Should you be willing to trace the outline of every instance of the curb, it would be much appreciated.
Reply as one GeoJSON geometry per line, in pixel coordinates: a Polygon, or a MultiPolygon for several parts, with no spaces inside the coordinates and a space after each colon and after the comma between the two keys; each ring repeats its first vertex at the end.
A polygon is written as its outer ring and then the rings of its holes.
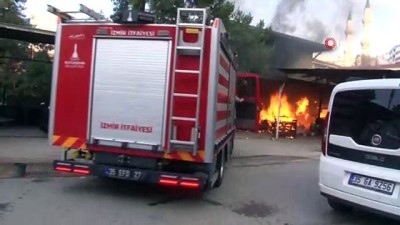
{"type": "Polygon", "coordinates": [[[77,176],[73,174],[61,173],[60,173],[53,170],[53,164],[51,163],[26,163],[26,168],[25,175],[21,177],[22,176],[18,176],[17,170],[17,166],[15,166],[15,163],[1,163],[0,166],[0,179],[11,178],[23,178],[44,177],[72,177],[77,176]]]}

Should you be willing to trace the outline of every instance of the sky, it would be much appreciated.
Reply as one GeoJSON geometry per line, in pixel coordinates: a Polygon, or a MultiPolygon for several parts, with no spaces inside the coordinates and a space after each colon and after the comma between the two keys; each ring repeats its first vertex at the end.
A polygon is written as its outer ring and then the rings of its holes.
{"type": "MultiPolygon", "coordinates": [[[[347,16],[350,10],[352,11],[353,22],[355,27],[355,39],[353,49],[357,55],[361,50],[360,43],[362,35],[362,19],[366,0],[235,0],[237,7],[246,12],[251,12],[254,18],[253,25],[262,19],[269,26],[274,20],[278,31],[307,39],[314,40],[317,34],[320,43],[327,37],[334,37],[341,47],[345,37],[344,32],[347,16]],[[286,20],[285,24],[295,29],[287,30],[277,22],[282,22],[283,18],[286,20]],[[281,12],[280,17],[277,17],[277,11],[281,12]],[[283,10],[291,10],[290,13],[283,10]]],[[[372,18],[370,41],[371,39],[371,54],[375,56],[383,55],[396,45],[400,44],[400,30],[397,25],[400,20],[400,1],[396,0],[370,0],[372,11],[372,18]]],[[[26,14],[30,17],[34,16],[31,22],[41,29],[55,30],[56,17],[46,11],[49,4],[63,10],[77,10],[80,2],[96,11],[102,10],[106,17],[112,13],[112,4],[110,0],[28,0],[26,6],[27,7],[26,14]]],[[[337,52],[344,49],[338,48],[337,52]]]]}

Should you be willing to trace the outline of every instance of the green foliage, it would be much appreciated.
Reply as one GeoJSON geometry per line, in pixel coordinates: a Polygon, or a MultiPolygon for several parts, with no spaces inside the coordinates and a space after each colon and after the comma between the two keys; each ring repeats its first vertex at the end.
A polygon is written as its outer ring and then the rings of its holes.
{"type": "MultiPolygon", "coordinates": [[[[19,70],[21,63],[17,60],[10,59],[12,57],[19,57],[23,56],[26,57],[26,48],[27,44],[22,42],[6,39],[0,39],[0,86],[2,91],[10,89],[13,87],[12,85],[14,77],[21,71],[19,70]]],[[[11,0],[0,0],[0,8],[2,11],[2,15],[0,18],[0,22],[21,25],[27,25],[29,21],[25,17],[22,13],[24,6],[25,1],[21,1],[17,4],[11,0]]],[[[2,99],[2,103],[6,100],[2,99]]],[[[2,92],[2,97],[4,97],[2,92]]]]}
{"type": "Polygon", "coordinates": [[[0,0],[0,7],[4,12],[5,13],[3,17],[0,17],[0,22],[2,22],[20,25],[29,25],[29,21],[22,12],[25,8],[24,4],[25,4],[26,0],[19,0],[17,4],[16,1],[12,0],[0,0]]]}
{"type": "Polygon", "coordinates": [[[240,71],[250,72],[260,74],[264,74],[268,71],[269,67],[269,62],[271,58],[272,54],[271,47],[268,45],[270,37],[269,30],[265,26],[264,21],[260,21],[255,27],[251,26],[250,25],[253,19],[252,15],[249,13],[245,13],[242,11],[238,10],[233,14],[233,19],[230,24],[229,31],[231,38],[231,43],[235,50],[238,52],[239,68],[240,71]]]}
{"type": "Polygon", "coordinates": [[[156,16],[157,20],[157,23],[168,24],[172,24],[176,23],[176,20],[177,8],[182,7],[184,6],[184,2],[181,0],[165,0],[161,1],[157,0],[150,0],[149,2],[151,10],[156,16]]]}
{"type": "MultiPolygon", "coordinates": [[[[1,100],[3,103],[6,99],[8,105],[14,105],[18,104],[23,105],[27,103],[25,100],[48,101],[50,92],[51,69],[52,67],[51,63],[45,63],[24,61],[20,60],[30,57],[29,43],[7,39],[0,39],[0,90],[5,91],[5,95],[1,94],[1,98],[7,97],[1,100]]],[[[0,17],[0,22],[2,22],[26,26],[30,26],[29,21],[22,12],[25,9],[24,4],[27,0],[12,1],[14,0],[0,0],[0,8],[2,8],[5,13],[3,17],[0,17]]],[[[39,44],[36,48],[39,50],[34,57],[35,60],[50,61],[47,55],[48,50],[54,49],[52,45],[39,44]]]]}
{"type": "Polygon", "coordinates": [[[111,0],[114,6],[113,11],[115,12],[122,11],[122,10],[127,8],[129,4],[134,4],[135,0],[111,0]]]}
{"type": "Polygon", "coordinates": [[[26,62],[24,67],[26,68],[24,74],[17,75],[13,80],[13,89],[9,92],[9,96],[18,99],[24,99],[35,98],[44,101],[49,102],[51,82],[52,63],[46,63],[46,61],[50,62],[48,55],[46,50],[36,53],[33,59],[38,61],[26,62]],[[38,62],[42,60],[44,62],[38,62]]]}

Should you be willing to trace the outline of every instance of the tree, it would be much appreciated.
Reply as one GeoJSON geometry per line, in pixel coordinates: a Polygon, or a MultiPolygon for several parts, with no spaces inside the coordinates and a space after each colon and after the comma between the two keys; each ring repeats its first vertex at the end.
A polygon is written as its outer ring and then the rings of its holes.
{"type": "Polygon", "coordinates": [[[33,99],[37,99],[38,101],[42,101],[49,102],[50,96],[51,79],[52,65],[50,60],[46,49],[38,51],[33,58],[36,61],[27,62],[25,66],[25,72],[24,76],[17,76],[17,79],[14,80],[14,87],[9,94],[12,98],[17,100],[26,99],[28,100],[33,99]]]}
{"type": "Polygon", "coordinates": [[[181,0],[161,0],[163,1],[155,0],[150,0],[149,3],[150,7],[150,11],[154,13],[155,14],[157,19],[157,23],[172,24],[176,23],[176,20],[177,8],[182,7],[184,6],[184,2],[181,0]]]}
{"type": "MultiPolygon", "coordinates": [[[[26,58],[27,54],[27,43],[22,42],[13,40],[5,39],[0,39],[0,84],[1,94],[2,104],[5,100],[6,91],[13,88],[13,83],[16,78],[16,76],[22,72],[22,64],[20,60],[16,60],[15,58],[26,58]]],[[[22,11],[25,9],[24,4],[27,0],[12,1],[14,0],[0,0],[0,8],[4,14],[0,18],[0,22],[21,25],[29,26],[29,20],[23,15],[22,11]]]]}
{"type": "Polygon", "coordinates": [[[251,26],[253,18],[250,13],[245,13],[239,9],[233,14],[233,19],[231,20],[229,30],[231,38],[231,43],[234,49],[238,52],[239,68],[240,71],[243,71],[255,73],[263,75],[268,71],[269,67],[269,62],[272,56],[272,53],[270,45],[270,30],[267,28],[265,28],[265,23],[261,20],[255,27],[251,26]]]}

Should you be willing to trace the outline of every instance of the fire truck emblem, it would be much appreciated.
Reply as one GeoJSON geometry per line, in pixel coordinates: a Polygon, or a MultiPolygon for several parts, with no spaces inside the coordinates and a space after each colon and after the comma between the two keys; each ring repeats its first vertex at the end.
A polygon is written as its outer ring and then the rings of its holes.
{"type": "Polygon", "coordinates": [[[78,44],[75,43],[74,45],[72,54],[69,60],[65,61],[64,62],[65,67],[68,68],[84,68],[86,63],[80,59],[78,52],[78,44]]]}
{"type": "Polygon", "coordinates": [[[71,61],[79,61],[78,49],[78,45],[76,43],[74,46],[74,50],[72,55],[71,57],[71,61]]]}

